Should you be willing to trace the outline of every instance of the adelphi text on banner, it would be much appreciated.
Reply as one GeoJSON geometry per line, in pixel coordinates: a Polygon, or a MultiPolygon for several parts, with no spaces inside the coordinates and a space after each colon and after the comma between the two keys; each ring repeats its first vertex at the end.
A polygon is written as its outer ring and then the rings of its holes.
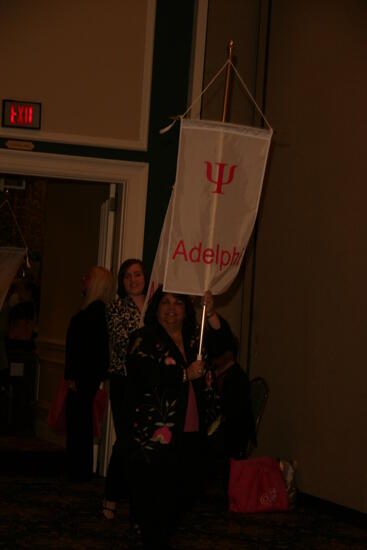
{"type": "Polygon", "coordinates": [[[238,273],[256,218],[272,134],[272,130],[207,121],[181,119],[181,125],[176,180],[168,240],[164,281],[164,291],[202,296],[207,288],[215,295],[226,291],[238,273]]]}

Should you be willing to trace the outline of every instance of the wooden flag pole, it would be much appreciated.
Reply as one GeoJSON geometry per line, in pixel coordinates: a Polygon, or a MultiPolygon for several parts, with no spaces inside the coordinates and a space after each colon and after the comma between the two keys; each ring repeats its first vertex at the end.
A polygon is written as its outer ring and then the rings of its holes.
{"type": "Polygon", "coordinates": [[[199,347],[199,351],[197,356],[197,360],[202,360],[202,346],[204,329],[205,321],[206,307],[205,303],[203,306],[201,323],[200,338],[199,347]]]}
{"type": "MultiPolygon", "coordinates": [[[[227,66],[226,76],[225,89],[224,100],[223,107],[222,122],[226,122],[229,93],[230,81],[231,70],[231,66],[230,62],[227,66]]],[[[228,61],[232,62],[232,56],[234,42],[231,39],[228,46],[228,61]]]]}
{"type": "MultiPolygon", "coordinates": [[[[222,122],[226,122],[229,93],[230,82],[231,68],[231,64],[228,62],[226,74],[225,90],[223,107],[222,122]]],[[[206,307],[204,303],[202,313],[201,326],[199,347],[199,351],[197,356],[197,360],[202,360],[202,346],[205,321],[206,307]]],[[[232,55],[234,43],[231,39],[228,45],[228,61],[232,62],[232,55]]]]}

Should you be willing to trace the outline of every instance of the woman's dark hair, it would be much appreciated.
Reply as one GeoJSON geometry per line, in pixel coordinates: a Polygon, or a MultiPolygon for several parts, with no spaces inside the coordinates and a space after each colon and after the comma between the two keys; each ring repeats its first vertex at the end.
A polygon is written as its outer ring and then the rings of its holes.
{"type": "Polygon", "coordinates": [[[148,327],[158,323],[157,316],[158,306],[165,294],[172,294],[177,296],[184,302],[185,306],[185,311],[184,328],[191,332],[195,330],[196,326],[196,316],[193,304],[190,296],[183,294],[178,294],[166,292],[163,291],[163,287],[164,286],[160,285],[155,292],[151,298],[146,312],[144,318],[144,325],[148,327]]]}
{"type": "Polygon", "coordinates": [[[121,265],[118,274],[118,286],[117,293],[121,299],[126,296],[126,291],[124,285],[124,278],[127,271],[132,265],[138,264],[142,268],[144,276],[145,284],[144,289],[144,293],[146,292],[147,284],[147,279],[142,260],[138,259],[131,258],[124,261],[121,265]]]}

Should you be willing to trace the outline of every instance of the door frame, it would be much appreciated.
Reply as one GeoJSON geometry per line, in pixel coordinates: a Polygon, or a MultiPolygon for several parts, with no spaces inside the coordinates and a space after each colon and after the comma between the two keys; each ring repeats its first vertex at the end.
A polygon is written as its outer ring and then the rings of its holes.
{"type": "MultiPolygon", "coordinates": [[[[106,249],[112,250],[114,243],[120,243],[114,254],[114,266],[118,266],[127,258],[142,258],[143,251],[149,164],[142,163],[86,157],[71,156],[8,150],[0,150],[0,173],[63,179],[110,184],[120,184],[121,192],[117,194],[116,210],[122,214],[116,218],[114,231],[108,231],[108,237],[105,243],[106,249]]],[[[100,467],[102,475],[106,475],[107,466],[115,436],[114,432],[110,407],[108,406],[105,431],[101,451],[101,462],[100,467]]],[[[60,351],[60,342],[46,342],[52,353],[46,353],[54,358],[55,353],[60,351]]],[[[107,263],[111,263],[111,253],[105,258],[107,263]]],[[[47,411],[49,404],[43,403],[42,407],[47,411]]],[[[39,429],[40,433],[44,428],[41,422],[39,429]]],[[[105,265],[109,270],[112,265],[105,265]]]]}

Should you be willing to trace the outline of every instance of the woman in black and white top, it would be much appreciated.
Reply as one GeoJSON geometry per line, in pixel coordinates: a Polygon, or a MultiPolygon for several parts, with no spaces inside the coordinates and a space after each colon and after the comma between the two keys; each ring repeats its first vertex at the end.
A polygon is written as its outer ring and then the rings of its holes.
{"type": "Polygon", "coordinates": [[[103,513],[106,519],[114,519],[116,510],[116,503],[122,492],[126,491],[126,485],[123,478],[122,451],[119,447],[119,433],[123,418],[123,409],[126,386],[126,367],[125,362],[130,335],[139,327],[140,319],[145,300],[145,291],[146,281],[142,262],[138,259],[128,259],[122,263],[118,275],[118,297],[107,307],[106,314],[110,345],[109,388],[110,401],[116,436],[116,441],[113,448],[108,469],[105,488],[105,498],[103,502],[103,513]]]}

